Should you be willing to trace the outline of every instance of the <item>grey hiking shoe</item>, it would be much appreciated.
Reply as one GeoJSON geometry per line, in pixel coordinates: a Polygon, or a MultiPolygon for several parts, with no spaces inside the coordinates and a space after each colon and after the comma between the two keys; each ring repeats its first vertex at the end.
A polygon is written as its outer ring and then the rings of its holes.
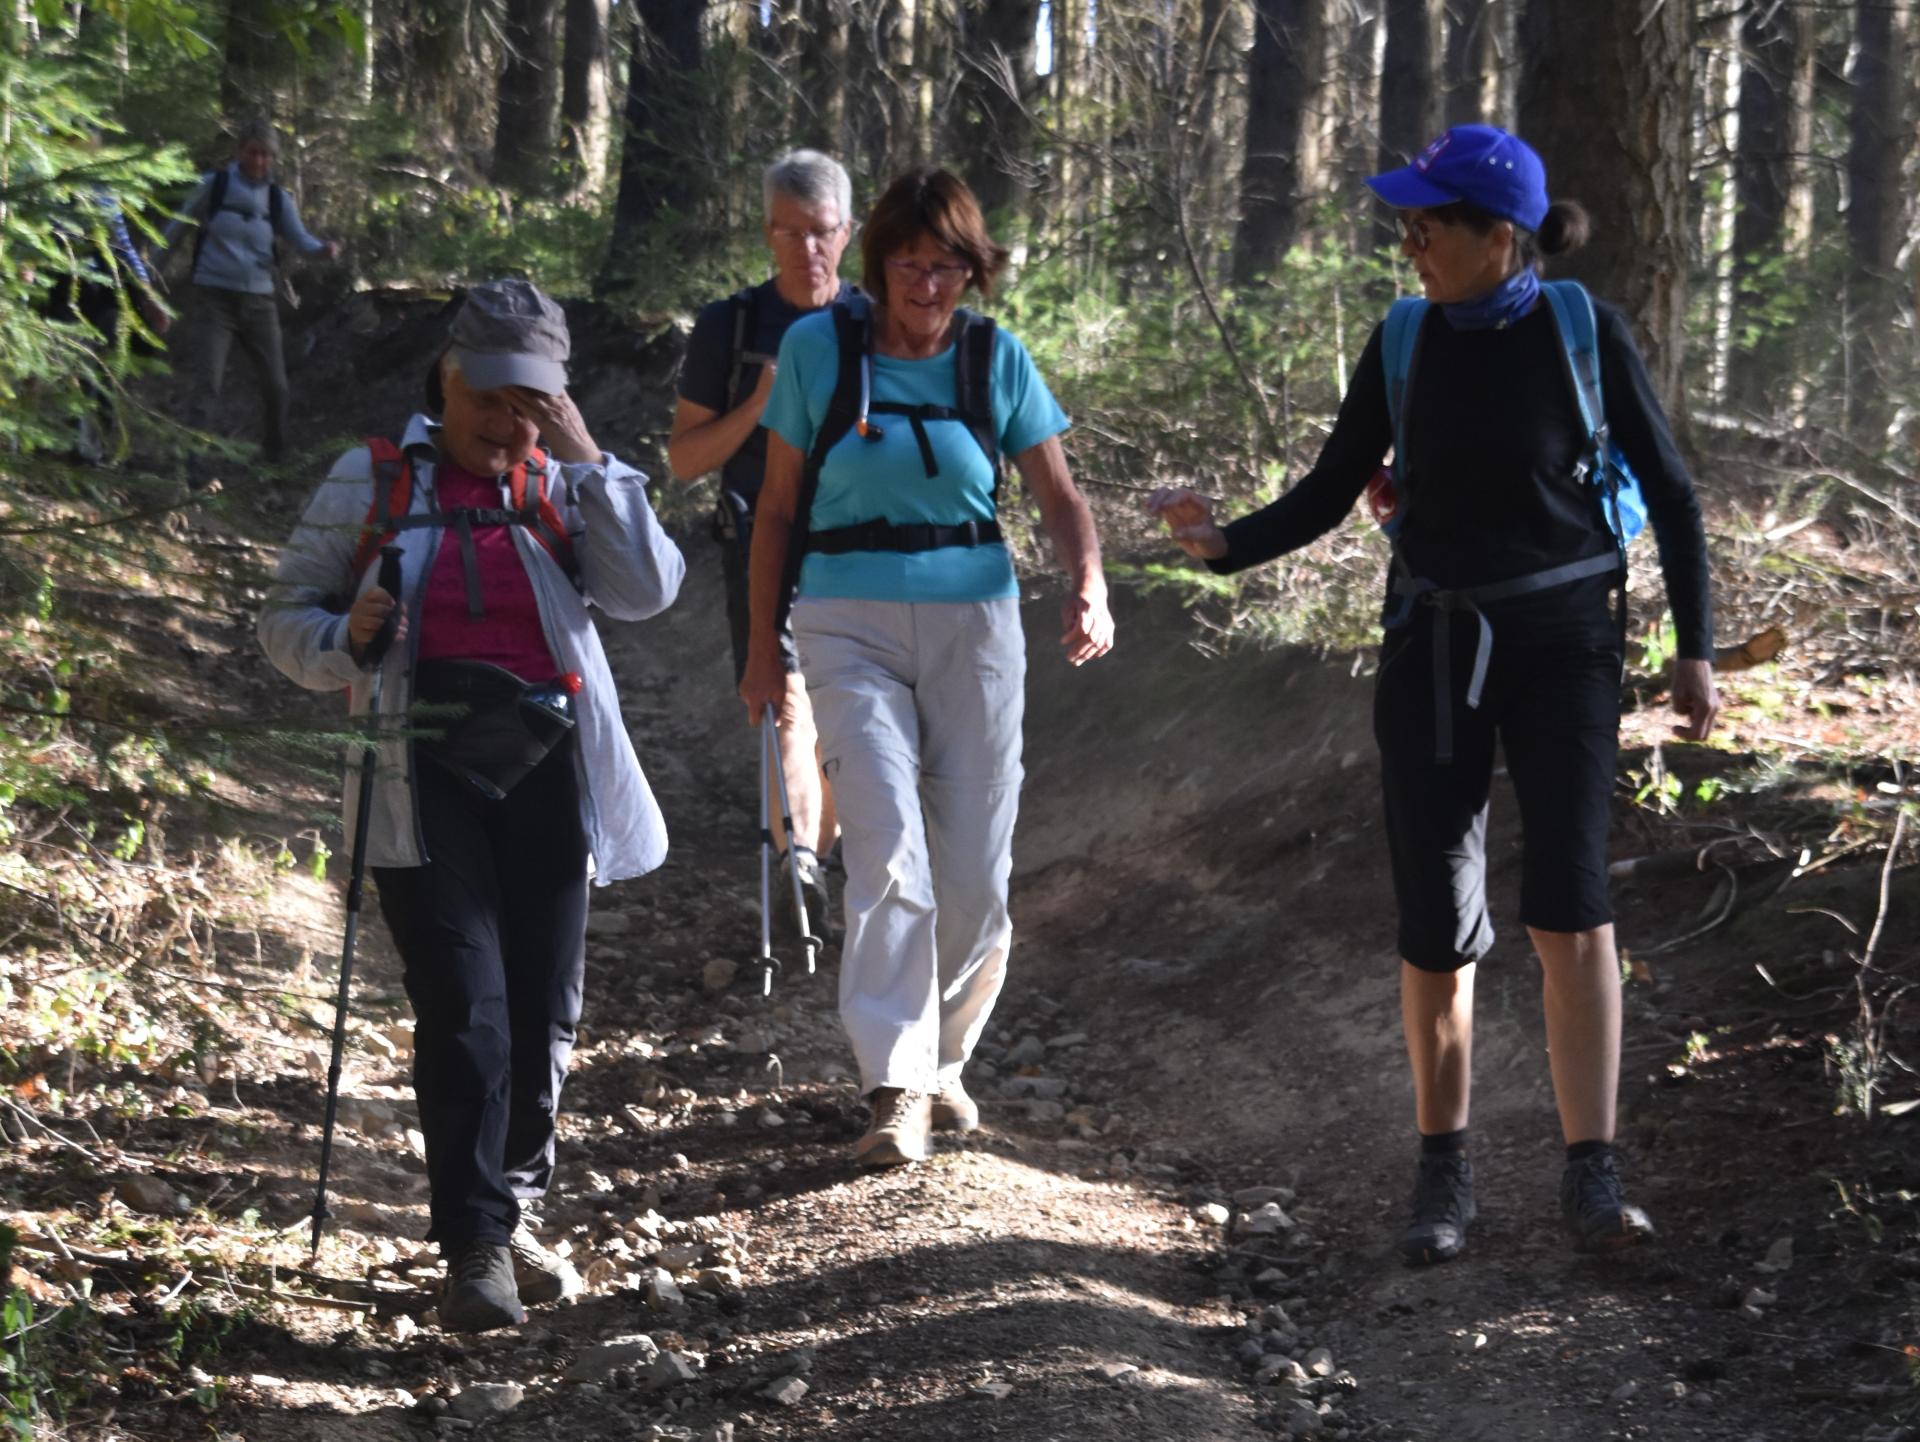
{"type": "Polygon", "coordinates": [[[454,1332],[478,1332],[525,1323],[526,1317],[517,1295],[513,1260],[508,1246],[475,1240],[455,1246],[448,1258],[448,1277],[439,1307],[441,1327],[454,1332]]]}
{"type": "Polygon", "coordinates": [[[1613,1152],[1604,1150],[1568,1163],[1562,1178],[1560,1197],[1562,1216],[1578,1250],[1588,1252],[1614,1251],[1631,1247],[1654,1235],[1654,1229],[1644,1210],[1625,1202],[1613,1152]]]}
{"type": "Polygon", "coordinates": [[[1475,1217],[1471,1161],[1465,1153],[1421,1154],[1412,1201],[1410,1221],[1402,1239],[1403,1260],[1411,1267],[1451,1260],[1464,1249],[1466,1230],[1475,1217]]]}
{"type": "Polygon", "coordinates": [[[519,1301],[529,1305],[540,1305],[556,1302],[579,1295],[583,1289],[582,1279],[570,1262],[545,1248],[523,1222],[510,1238],[509,1246],[519,1301]]]}

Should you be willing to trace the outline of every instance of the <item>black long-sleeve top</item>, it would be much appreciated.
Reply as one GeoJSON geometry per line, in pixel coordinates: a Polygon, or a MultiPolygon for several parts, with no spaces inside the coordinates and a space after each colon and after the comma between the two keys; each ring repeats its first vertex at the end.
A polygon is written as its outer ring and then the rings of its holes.
{"type": "MultiPolygon", "coordinates": [[[[1507,330],[1455,331],[1437,304],[1426,312],[1409,390],[1403,522],[1396,545],[1412,574],[1446,588],[1484,585],[1604,553],[1616,547],[1593,483],[1576,477],[1576,464],[1590,451],[1550,309],[1544,303],[1507,330]]],[[[1675,621],[1679,657],[1708,660],[1712,654],[1712,617],[1704,526],[1694,490],[1624,319],[1616,307],[1595,301],[1603,393],[1611,435],[1640,479],[1675,621]]],[[[1229,553],[1211,568],[1225,575],[1293,551],[1342,523],[1394,440],[1382,356],[1383,326],[1370,337],[1315,467],[1275,502],[1224,527],[1229,553]]],[[[1618,580],[1603,576],[1488,606],[1500,634],[1593,645],[1607,640],[1606,594],[1618,580]]]]}

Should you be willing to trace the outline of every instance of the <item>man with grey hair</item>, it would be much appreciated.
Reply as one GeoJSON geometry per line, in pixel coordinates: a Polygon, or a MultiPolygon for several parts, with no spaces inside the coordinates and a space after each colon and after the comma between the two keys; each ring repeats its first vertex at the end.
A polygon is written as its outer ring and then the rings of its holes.
{"type": "Polygon", "coordinates": [[[278,243],[283,240],[305,255],[331,259],[339,255],[339,243],[316,238],[304,228],[292,198],[269,178],[280,147],[274,127],[262,117],[245,124],[236,136],[236,159],[230,166],[205,174],[164,233],[162,251],[155,257],[157,270],[188,227],[196,230],[191,273],[205,369],[211,395],[218,398],[231,348],[236,340],[253,364],[263,403],[263,455],[270,463],[285,456],[288,391],[277,299],[278,243]]]}
{"type": "MultiPolygon", "coordinates": [[[[767,440],[760,418],[773,384],[780,341],[793,322],[852,293],[837,271],[851,232],[851,181],[839,162],[818,151],[799,149],[782,154],[764,173],[765,235],[775,266],[771,279],[703,307],[696,320],[683,364],[667,457],[674,475],[687,483],[719,470],[721,490],[713,530],[721,545],[736,683],[744,669],[749,627],[747,567],[754,511],[765,468],[767,440]]],[[[826,888],[818,857],[837,836],[830,794],[819,769],[812,713],[789,628],[780,639],[789,682],[778,725],[782,761],[790,790],[794,835],[791,840],[808,893],[809,919],[829,926],[826,888]]],[[[776,806],[772,808],[776,844],[785,847],[776,806]]],[[[783,907],[775,915],[784,924],[788,914],[783,907]]]]}

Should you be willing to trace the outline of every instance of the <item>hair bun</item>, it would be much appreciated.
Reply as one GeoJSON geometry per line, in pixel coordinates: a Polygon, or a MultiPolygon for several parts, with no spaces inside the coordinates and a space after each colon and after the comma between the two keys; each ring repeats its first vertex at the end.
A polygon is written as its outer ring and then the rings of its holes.
{"type": "Polygon", "coordinates": [[[1556,201],[1551,204],[1536,234],[1537,247],[1545,255],[1557,255],[1580,249],[1590,238],[1592,228],[1589,213],[1576,201],[1556,201]]]}

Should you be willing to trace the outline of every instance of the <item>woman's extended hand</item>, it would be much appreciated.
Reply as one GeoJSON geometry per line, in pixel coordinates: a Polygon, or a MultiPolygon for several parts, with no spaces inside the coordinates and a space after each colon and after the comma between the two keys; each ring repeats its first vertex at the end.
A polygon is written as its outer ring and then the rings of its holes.
{"type": "Polygon", "coordinates": [[[1227,555],[1228,546],[1223,532],[1214,520],[1211,501],[1187,487],[1163,487],[1156,488],[1145,504],[1146,511],[1164,521],[1171,536],[1187,554],[1203,560],[1217,560],[1227,555]]]}
{"type": "Polygon", "coordinates": [[[534,422],[552,454],[562,462],[598,462],[603,454],[592,438],[575,402],[564,392],[552,395],[522,387],[515,387],[510,390],[515,408],[534,422]]]}
{"type": "Polygon", "coordinates": [[[1070,595],[1063,600],[1061,644],[1069,662],[1076,667],[1106,654],[1113,648],[1114,625],[1104,586],[1095,590],[1070,595]]]}
{"type": "MultiPolygon", "coordinates": [[[[347,619],[350,650],[355,660],[359,661],[396,605],[395,598],[379,586],[373,586],[361,593],[350,608],[347,619]]],[[[394,636],[394,645],[403,642],[407,634],[407,619],[402,609],[394,636]]]]}
{"type": "Polygon", "coordinates": [[[1675,659],[1670,701],[1674,712],[1687,718],[1686,724],[1672,728],[1676,737],[1687,740],[1704,740],[1711,730],[1718,710],[1718,697],[1710,660],[1675,659]]]}

